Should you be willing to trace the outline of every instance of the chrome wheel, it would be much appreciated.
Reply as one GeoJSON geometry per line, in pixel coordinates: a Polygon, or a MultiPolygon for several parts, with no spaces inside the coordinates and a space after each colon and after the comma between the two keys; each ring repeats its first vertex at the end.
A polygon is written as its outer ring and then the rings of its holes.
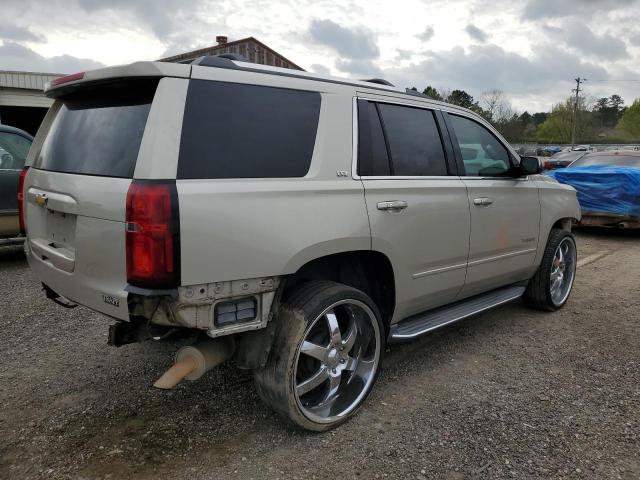
{"type": "Polygon", "coordinates": [[[359,405],[373,385],[381,353],[381,334],[378,321],[373,312],[365,303],[354,299],[346,299],[334,303],[327,308],[309,325],[297,350],[293,376],[295,397],[301,412],[311,421],[321,423],[333,422],[347,415],[359,405]]]}
{"type": "Polygon", "coordinates": [[[556,249],[551,265],[550,282],[550,293],[553,303],[557,306],[563,305],[570,293],[575,276],[576,262],[576,251],[575,244],[571,238],[567,237],[562,240],[556,249]]]}

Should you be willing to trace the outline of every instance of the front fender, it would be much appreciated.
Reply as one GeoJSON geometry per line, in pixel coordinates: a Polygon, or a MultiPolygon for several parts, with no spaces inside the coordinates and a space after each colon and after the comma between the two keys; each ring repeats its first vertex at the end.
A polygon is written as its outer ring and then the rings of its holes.
{"type": "Polygon", "coordinates": [[[538,266],[541,262],[550,232],[554,225],[560,221],[565,220],[570,220],[569,227],[573,221],[579,221],[582,216],[581,209],[577,198],[577,194],[575,189],[569,185],[561,184],[550,178],[542,175],[535,179],[539,189],[539,197],[541,209],[540,228],[540,233],[536,258],[536,263],[538,266]]]}

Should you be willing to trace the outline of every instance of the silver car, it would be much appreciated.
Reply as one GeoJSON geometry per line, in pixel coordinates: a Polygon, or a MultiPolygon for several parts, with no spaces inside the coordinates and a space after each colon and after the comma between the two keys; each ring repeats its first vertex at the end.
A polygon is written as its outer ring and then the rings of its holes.
{"type": "Polygon", "coordinates": [[[24,186],[28,262],[50,298],[66,306],[83,305],[114,320],[108,339],[113,346],[186,332],[200,332],[201,340],[178,351],[174,365],[155,383],[158,388],[173,388],[182,379],[194,380],[226,359],[254,372],[258,391],[265,402],[299,427],[319,431],[333,428],[352,416],[368,396],[379,372],[386,342],[403,342],[498,305],[521,299],[535,308],[553,311],[565,305],[574,281],[577,252],[570,226],[581,217],[574,189],[539,175],[538,159],[519,156],[490,125],[473,112],[378,81],[348,81],[217,57],[202,57],[189,64],[143,62],[57,78],[45,93],[55,101],[36,137],[24,186]]]}

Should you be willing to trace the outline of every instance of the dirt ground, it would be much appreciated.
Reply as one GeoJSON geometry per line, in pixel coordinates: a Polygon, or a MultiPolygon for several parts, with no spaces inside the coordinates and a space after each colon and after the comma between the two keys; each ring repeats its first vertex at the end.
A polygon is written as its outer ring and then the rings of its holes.
{"type": "Polygon", "coordinates": [[[563,310],[550,314],[532,311],[516,302],[403,345],[393,345],[386,354],[380,379],[364,407],[354,419],[331,433],[313,434],[292,430],[260,402],[253,388],[252,376],[225,365],[198,382],[184,384],[169,392],[156,391],[149,386],[170,365],[175,343],[132,344],[118,349],[106,346],[108,320],[85,309],[66,310],[45,299],[19,248],[0,249],[0,289],[2,324],[0,339],[0,479],[44,478],[237,479],[262,478],[303,479],[348,478],[557,478],[640,479],[640,233],[588,230],[577,233],[580,258],[603,252],[605,256],[579,268],[573,294],[563,310]]]}

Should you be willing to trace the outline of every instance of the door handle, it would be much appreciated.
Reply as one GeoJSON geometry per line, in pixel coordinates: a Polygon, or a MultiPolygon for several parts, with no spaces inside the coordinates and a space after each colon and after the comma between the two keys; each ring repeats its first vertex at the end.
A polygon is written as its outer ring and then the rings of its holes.
{"type": "Polygon", "coordinates": [[[392,201],[385,201],[377,203],[377,209],[380,210],[401,211],[407,208],[408,204],[406,201],[398,200],[392,201]]]}
{"type": "Polygon", "coordinates": [[[481,197],[479,198],[475,198],[473,201],[474,205],[479,206],[489,206],[493,203],[493,199],[486,197],[481,197]]]}

